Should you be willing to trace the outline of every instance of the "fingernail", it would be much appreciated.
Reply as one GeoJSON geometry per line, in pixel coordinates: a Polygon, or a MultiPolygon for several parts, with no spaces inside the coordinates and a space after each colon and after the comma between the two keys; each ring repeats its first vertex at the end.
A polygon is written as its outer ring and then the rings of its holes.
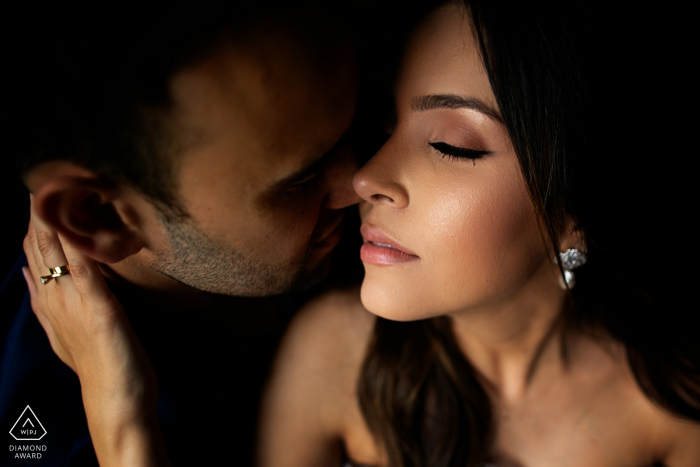
{"type": "Polygon", "coordinates": [[[28,268],[26,267],[22,267],[21,269],[26,282],[29,287],[30,276],[30,272],[28,268]]]}

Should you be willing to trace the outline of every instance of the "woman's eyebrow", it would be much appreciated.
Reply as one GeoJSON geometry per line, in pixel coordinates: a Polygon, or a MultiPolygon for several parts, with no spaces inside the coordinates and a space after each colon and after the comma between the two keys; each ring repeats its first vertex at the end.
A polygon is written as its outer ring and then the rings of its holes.
{"type": "Polygon", "coordinates": [[[499,112],[491,107],[483,101],[473,97],[468,97],[451,94],[434,94],[432,95],[425,95],[416,97],[411,100],[411,108],[415,111],[424,111],[438,109],[455,109],[466,108],[475,110],[504,125],[503,120],[499,112]]]}

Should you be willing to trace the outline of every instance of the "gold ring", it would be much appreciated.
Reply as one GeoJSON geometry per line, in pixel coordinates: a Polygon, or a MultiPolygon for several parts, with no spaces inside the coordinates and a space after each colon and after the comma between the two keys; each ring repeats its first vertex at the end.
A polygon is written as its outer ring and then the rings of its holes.
{"type": "Polygon", "coordinates": [[[70,269],[69,265],[60,266],[55,268],[49,268],[50,275],[40,277],[41,283],[45,285],[53,279],[65,275],[70,274],[70,269]]]}

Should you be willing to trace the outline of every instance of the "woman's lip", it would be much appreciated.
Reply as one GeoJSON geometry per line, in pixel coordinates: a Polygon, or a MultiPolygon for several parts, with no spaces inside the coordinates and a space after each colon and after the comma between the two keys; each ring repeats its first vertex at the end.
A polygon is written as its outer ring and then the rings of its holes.
{"type": "Polygon", "coordinates": [[[400,250],[386,246],[381,246],[378,244],[368,241],[361,246],[360,253],[360,257],[363,262],[380,266],[387,266],[405,263],[420,259],[417,256],[408,254],[400,250]]]}
{"type": "Polygon", "coordinates": [[[392,249],[414,258],[419,258],[414,253],[401,245],[378,228],[366,223],[360,227],[361,234],[364,240],[379,248],[392,249]]]}

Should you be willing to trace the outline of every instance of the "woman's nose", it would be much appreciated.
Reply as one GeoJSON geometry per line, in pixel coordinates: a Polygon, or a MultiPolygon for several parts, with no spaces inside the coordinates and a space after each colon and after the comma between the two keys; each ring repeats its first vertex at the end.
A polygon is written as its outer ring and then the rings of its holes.
{"type": "Polygon", "coordinates": [[[409,196],[405,187],[398,178],[399,168],[397,164],[399,161],[394,156],[393,151],[392,138],[390,138],[374,157],[357,172],[353,178],[353,186],[358,195],[363,199],[375,205],[384,204],[399,209],[407,207],[409,203],[409,196]]]}

